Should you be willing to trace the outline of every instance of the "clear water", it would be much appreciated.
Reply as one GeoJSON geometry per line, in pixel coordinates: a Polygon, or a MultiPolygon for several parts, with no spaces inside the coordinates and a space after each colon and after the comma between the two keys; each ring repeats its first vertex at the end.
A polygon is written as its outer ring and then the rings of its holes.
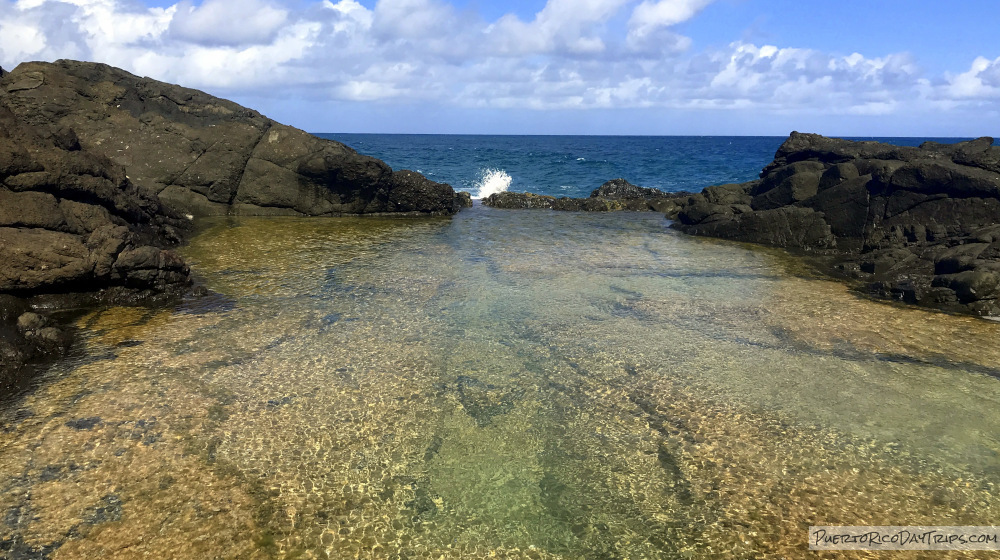
{"type": "MultiPolygon", "coordinates": [[[[318,134],[318,136],[343,142],[360,152],[382,159],[395,169],[410,169],[419,171],[435,181],[447,183],[476,197],[490,193],[498,183],[490,171],[500,171],[509,178],[508,190],[556,196],[585,197],[607,180],[622,177],[635,184],[671,192],[682,191],[697,192],[709,185],[755,180],[763,167],[771,161],[785,137],[579,136],[406,135],[378,134],[318,134]]],[[[906,146],[916,146],[928,139],[948,144],[962,139],[957,138],[851,138],[857,140],[878,140],[906,146]]]]}
{"type": "MultiPolygon", "coordinates": [[[[1000,324],[857,299],[839,284],[811,277],[780,252],[683,236],[655,214],[586,214],[495,210],[477,206],[450,219],[225,219],[214,222],[184,250],[203,282],[229,299],[190,302],[176,310],[108,309],[79,319],[85,336],[79,357],[48,372],[33,391],[0,413],[0,550],[12,558],[611,558],[805,558],[808,525],[989,525],[1000,519],[1000,346],[1000,324]]],[[[934,558],[974,558],[976,553],[934,553],[934,558]]]]}

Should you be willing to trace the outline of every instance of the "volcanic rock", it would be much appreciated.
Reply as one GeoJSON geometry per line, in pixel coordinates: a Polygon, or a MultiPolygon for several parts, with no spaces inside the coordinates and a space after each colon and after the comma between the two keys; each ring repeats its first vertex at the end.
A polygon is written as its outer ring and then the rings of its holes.
{"type": "Polygon", "coordinates": [[[255,111],[196,90],[139,77],[103,64],[62,60],[54,63],[23,63],[0,80],[0,100],[21,121],[51,143],[66,150],[82,148],[105,157],[126,170],[129,179],[146,198],[159,200],[174,215],[298,215],[323,216],[382,213],[451,214],[460,206],[452,188],[407,171],[395,172],[381,160],[361,155],[346,146],[273,121],[255,111]]]}
{"type": "Polygon", "coordinates": [[[619,178],[608,181],[593,191],[588,198],[555,197],[530,193],[502,192],[493,194],[483,199],[483,204],[494,208],[515,209],[547,209],[567,211],[653,211],[673,215],[679,208],[676,201],[690,196],[691,193],[668,193],[655,189],[636,186],[624,179],[619,178]]]}
{"type": "Polygon", "coordinates": [[[904,147],[875,142],[857,142],[793,132],[754,182],[709,188],[682,201],[673,227],[688,233],[784,247],[825,256],[832,272],[861,280],[872,295],[982,315],[1000,317],[1000,150],[989,137],[949,145],[929,142],[917,147],[904,147]]]}

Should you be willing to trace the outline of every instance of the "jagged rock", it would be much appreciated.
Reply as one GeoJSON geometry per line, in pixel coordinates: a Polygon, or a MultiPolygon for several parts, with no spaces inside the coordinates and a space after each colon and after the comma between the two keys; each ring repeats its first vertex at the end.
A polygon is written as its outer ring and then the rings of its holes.
{"type": "Polygon", "coordinates": [[[195,90],[138,77],[105,64],[67,61],[24,63],[9,73],[0,70],[0,261],[0,296],[15,298],[0,305],[7,308],[0,326],[0,384],[6,384],[33,357],[65,346],[65,333],[55,326],[25,327],[14,323],[16,317],[34,318],[23,311],[14,316],[12,301],[52,296],[44,307],[51,310],[78,305],[76,293],[86,293],[89,304],[131,304],[168,299],[190,284],[188,267],[170,248],[181,242],[190,217],[221,214],[286,215],[324,215],[394,213],[427,215],[452,213],[472,200],[457,195],[450,186],[430,181],[415,172],[391,170],[386,164],[342,145],[269,120],[257,112],[195,90]]]}
{"type": "Polygon", "coordinates": [[[483,205],[495,208],[508,209],[551,209],[556,197],[544,195],[538,195],[531,193],[520,193],[504,191],[492,194],[486,197],[482,201],[483,205]]]}
{"type": "Polygon", "coordinates": [[[459,208],[469,208],[473,207],[473,201],[470,193],[464,191],[456,192],[456,203],[459,208]]]}
{"type": "Polygon", "coordinates": [[[548,209],[566,211],[586,211],[597,212],[620,211],[654,211],[671,215],[675,214],[678,208],[677,199],[688,197],[692,193],[667,193],[654,189],[635,186],[623,179],[615,179],[605,183],[591,193],[590,197],[586,198],[555,197],[530,193],[502,192],[491,195],[483,199],[482,203],[486,206],[509,209],[548,209]]]}
{"type": "Polygon", "coordinates": [[[656,198],[668,195],[659,189],[640,187],[633,184],[623,178],[618,178],[607,181],[591,193],[590,197],[595,198],[599,197],[613,199],[633,199],[656,198]]]}
{"type": "Polygon", "coordinates": [[[810,247],[821,248],[834,247],[836,242],[828,224],[822,219],[822,215],[811,209],[795,207],[784,207],[756,212],[735,213],[731,208],[728,213],[718,213],[711,216],[717,219],[704,219],[686,229],[689,233],[764,244],[782,247],[810,247]]]}
{"type": "Polygon", "coordinates": [[[101,64],[63,60],[52,63],[35,62],[22,64],[0,80],[0,99],[18,118],[65,151],[83,149],[106,157],[125,169],[131,182],[148,198],[158,201],[175,214],[333,215],[387,213],[451,214],[461,206],[450,186],[432,182],[411,171],[394,172],[382,161],[358,154],[348,147],[273,121],[252,110],[199,91],[135,76],[122,70],[101,64]]]}
{"type": "Polygon", "coordinates": [[[761,179],[741,185],[709,188],[680,202],[673,227],[689,233],[794,248],[831,256],[831,273],[863,280],[872,294],[926,305],[980,314],[1000,313],[997,303],[1000,291],[1000,150],[989,137],[950,145],[927,142],[918,147],[902,147],[874,142],[855,142],[793,132],[760,175],[761,179]]]}

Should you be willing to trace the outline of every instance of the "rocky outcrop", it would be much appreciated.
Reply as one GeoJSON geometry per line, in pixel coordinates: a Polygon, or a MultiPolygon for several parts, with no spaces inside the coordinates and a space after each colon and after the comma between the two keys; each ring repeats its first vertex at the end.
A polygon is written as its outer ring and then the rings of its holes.
{"type": "Polygon", "coordinates": [[[873,142],[856,142],[793,132],[755,182],[711,187],[683,201],[673,226],[688,233],[786,247],[826,256],[834,272],[861,280],[871,293],[924,305],[990,316],[1000,316],[1000,150],[989,137],[950,145],[926,142],[919,147],[903,147],[873,142]]]}
{"type": "Polygon", "coordinates": [[[0,100],[17,118],[53,143],[65,147],[78,146],[105,157],[126,170],[131,183],[147,198],[157,199],[170,212],[195,216],[233,214],[331,216],[349,214],[453,214],[461,205],[452,188],[407,171],[395,172],[380,160],[359,154],[348,147],[275,122],[255,111],[199,91],[136,76],[108,65],[63,60],[54,63],[26,62],[0,79],[0,100]]]}
{"type": "Polygon", "coordinates": [[[64,331],[44,313],[33,308],[31,298],[47,294],[46,311],[64,307],[55,297],[71,292],[105,290],[102,296],[111,299],[109,290],[114,290],[122,300],[142,300],[180,289],[189,283],[188,266],[169,249],[178,242],[184,221],[167,218],[157,200],[142,193],[126,176],[125,170],[104,156],[81,148],[70,133],[45,137],[23,124],[6,108],[0,96],[0,259],[4,264],[0,269],[0,385],[6,384],[31,359],[63,349],[69,341],[64,331]]]}
{"type": "Polygon", "coordinates": [[[65,349],[69,339],[59,319],[60,310],[96,304],[147,303],[172,299],[190,284],[188,266],[172,251],[194,216],[229,214],[324,216],[387,213],[410,215],[450,214],[472,200],[411,171],[394,171],[377,159],[360,155],[345,146],[272,121],[253,111],[197,91],[147,79],[101,64],[61,61],[54,63],[25,63],[8,73],[0,70],[0,262],[0,386],[0,390],[23,372],[27,362],[65,349]]]}
{"type": "Polygon", "coordinates": [[[656,189],[639,187],[630,183],[624,179],[614,179],[605,183],[591,193],[590,198],[555,197],[530,193],[505,192],[495,193],[483,199],[482,203],[487,206],[506,209],[545,209],[569,211],[653,211],[673,215],[680,209],[678,202],[688,197],[692,193],[667,193],[656,189]]]}

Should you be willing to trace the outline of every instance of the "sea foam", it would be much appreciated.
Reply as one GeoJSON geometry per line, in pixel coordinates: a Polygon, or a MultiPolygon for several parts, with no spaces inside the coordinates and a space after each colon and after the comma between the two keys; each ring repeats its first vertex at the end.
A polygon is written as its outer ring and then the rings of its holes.
{"type": "Polygon", "coordinates": [[[478,180],[475,185],[478,189],[473,198],[482,199],[496,193],[507,191],[512,181],[511,177],[505,170],[494,168],[487,168],[480,171],[480,175],[478,180]]]}

